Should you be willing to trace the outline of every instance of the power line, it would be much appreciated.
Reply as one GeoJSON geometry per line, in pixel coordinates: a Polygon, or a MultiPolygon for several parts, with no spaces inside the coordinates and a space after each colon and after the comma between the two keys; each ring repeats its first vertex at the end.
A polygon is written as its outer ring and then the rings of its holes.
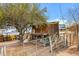
{"type": "Polygon", "coordinates": [[[64,19],[63,15],[62,8],[61,4],[59,4],[59,10],[61,19],[63,22],[64,24],[64,19]]]}
{"type": "Polygon", "coordinates": [[[66,29],[66,26],[64,20],[65,19],[63,15],[62,8],[61,4],[59,4],[59,10],[61,19],[64,24],[63,24],[66,29]]]}

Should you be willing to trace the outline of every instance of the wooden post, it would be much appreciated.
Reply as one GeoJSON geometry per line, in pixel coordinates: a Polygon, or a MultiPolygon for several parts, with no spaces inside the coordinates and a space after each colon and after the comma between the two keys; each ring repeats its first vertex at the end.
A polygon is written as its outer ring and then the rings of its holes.
{"type": "Polygon", "coordinates": [[[69,32],[69,43],[71,47],[71,34],[69,32]]]}
{"type": "Polygon", "coordinates": [[[1,45],[0,50],[0,56],[3,56],[3,47],[1,45]]]}
{"type": "Polygon", "coordinates": [[[79,49],[79,40],[78,33],[79,29],[78,26],[79,28],[78,23],[76,23],[76,32],[78,43],[77,41],[78,51],[79,49]]]}
{"type": "Polygon", "coordinates": [[[74,41],[73,40],[73,34],[71,34],[71,44],[72,46],[74,41]]]}
{"type": "Polygon", "coordinates": [[[71,34],[69,32],[69,46],[71,46],[71,34]]]}
{"type": "Polygon", "coordinates": [[[52,43],[51,36],[49,36],[50,46],[50,50],[52,56],[53,49],[52,51],[52,43]]]}
{"type": "Polygon", "coordinates": [[[73,36],[73,44],[75,44],[74,41],[74,33],[73,36]]]}
{"type": "Polygon", "coordinates": [[[67,34],[68,46],[70,46],[69,38],[69,34],[67,32],[67,34]]]}
{"type": "Polygon", "coordinates": [[[4,53],[6,57],[6,53],[7,51],[6,50],[7,46],[4,46],[4,53]]]}
{"type": "Polygon", "coordinates": [[[3,55],[6,56],[6,46],[3,46],[3,55]]]}
{"type": "Polygon", "coordinates": [[[65,46],[67,46],[67,41],[66,43],[67,38],[66,37],[66,33],[64,33],[65,41],[65,46]]]}
{"type": "Polygon", "coordinates": [[[36,38],[36,54],[35,54],[37,57],[37,35],[36,38]]]}
{"type": "Polygon", "coordinates": [[[65,39],[66,43],[66,47],[68,47],[68,38],[67,33],[65,33],[65,37],[66,41],[65,39]]]}

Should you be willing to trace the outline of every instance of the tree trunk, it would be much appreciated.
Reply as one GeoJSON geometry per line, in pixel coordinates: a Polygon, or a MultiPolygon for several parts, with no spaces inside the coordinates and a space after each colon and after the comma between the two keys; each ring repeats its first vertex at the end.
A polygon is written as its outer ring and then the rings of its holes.
{"type": "Polygon", "coordinates": [[[18,32],[21,33],[19,35],[20,45],[23,45],[23,36],[22,31],[18,32]]]}
{"type": "Polygon", "coordinates": [[[21,35],[19,35],[20,44],[23,45],[23,36],[21,35]]]}

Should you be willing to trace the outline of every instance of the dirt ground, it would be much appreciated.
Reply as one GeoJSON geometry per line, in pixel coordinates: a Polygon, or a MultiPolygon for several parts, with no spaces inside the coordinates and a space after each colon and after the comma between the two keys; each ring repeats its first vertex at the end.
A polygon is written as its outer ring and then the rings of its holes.
{"type": "Polygon", "coordinates": [[[18,44],[14,43],[16,44],[11,45],[13,44],[6,46],[6,56],[53,56],[53,55],[55,52],[55,55],[54,56],[78,56],[79,55],[79,51],[77,49],[77,45],[75,44],[65,49],[62,49],[58,51],[53,51],[54,53],[52,53],[51,55],[50,48],[49,46],[45,46],[38,43],[37,45],[32,43],[27,43],[22,46],[18,44]],[[36,48],[37,46],[37,50],[36,48]]]}
{"type": "Polygon", "coordinates": [[[6,52],[7,50],[6,55],[9,56],[37,56],[35,55],[40,56],[50,56],[51,52],[50,54],[50,50],[49,46],[46,47],[38,45],[37,47],[37,51],[36,49],[36,45],[35,45],[31,43],[26,43],[28,44],[24,44],[24,46],[17,45],[9,46],[7,47],[6,52]]]}
{"type": "Polygon", "coordinates": [[[68,48],[64,50],[59,52],[57,55],[58,56],[79,56],[79,51],[77,49],[77,45],[72,45],[74,46],[71,46],[68,48]]]}
{"type": "MultiPolygon", "coordinates": [[[[28,44],[24,44],[24,46],[16,45],[12,46],[8,46],[6,52],[7,50],[6,55],[9,56],[54,56],[52,55],[51,55],[49,46],[46,47],[38,45],[37,50],[36,49],[36,45],[27,43],[28,44]]],[[[77,49],[77,45],[74,45],[66,49],[59,51],[54,55],[56,56],[78,56],[79,55],[79,51],[77,49]]]]}

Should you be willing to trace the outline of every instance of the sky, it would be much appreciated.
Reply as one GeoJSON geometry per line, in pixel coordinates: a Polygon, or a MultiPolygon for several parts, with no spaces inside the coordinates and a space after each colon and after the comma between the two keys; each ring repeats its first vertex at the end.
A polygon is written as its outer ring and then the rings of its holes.
{"type": "Polygon", "coordinates": [[[46,6],[47,10],[48,22],[54,21],[58,20],[56,21],[60,20],[61,23],[63,23],[62,19],[61,21],[60,19],[63,14],[64,20],[64,22],[68,22],[67,21],[67,19],[65,18],[69,17],[68,14],[68,9],[73,7],[76,8],[74,7],[79,7],[79,4],[77,3],[43,3],[39,5],[42,7],[40,8],[45,8],[46,6]],[[62,14],[61,12],[62,10],[62,14]]]}

